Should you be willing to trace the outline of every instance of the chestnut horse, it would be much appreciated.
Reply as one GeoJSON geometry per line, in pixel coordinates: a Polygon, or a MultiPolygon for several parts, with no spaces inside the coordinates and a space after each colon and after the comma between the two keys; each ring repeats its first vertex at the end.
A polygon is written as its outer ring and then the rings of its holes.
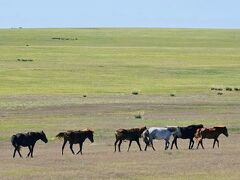
{"type": "Polygon", "coordinates": [[[116,146],[119,140],[118,148],[119,152],[121,151],[120,148],[122,141],[127,140],[131,141],[129,142],[128,151],[129,151],[132,141],[136,141],[139,147],[140,151],[142,151],[141,146],[139,140],[139,138],[141,138],[142,133],[147,129],[145,125],[144,127],[139,128],[125,129],[117,129],[115,133],[116,140],[114,144],[115,146],[115,151],[113,152],[116,152],[116,146]]]}
{"type": "Polygon", "coordinates": [[[203,149],[204,149],[203,143],[203,139],[214,139],[213,146],[214,149],[216,141],[219,149],[219,142],[218,138],[220,134],[224,134],[227,138],[228,136],[228,131],[226,127],[227,126],[215,126],[217,127],[209,128],[202,128],[198,129],[195,135],[195,139],[196,138],[198,139],[198,143],[197,148],[198,149],[200,143],[203,149]]]}
{"type": "Polygon", "coordinates": [[[77,154],[81,153],[82,155],[82,151],[83,143],[87,137],[92,143],[94,142],[93,135],[94,131],[89,129],[85,129],[87,130],[72,131],[72,130],[65,132],[61,132],[55,136],[58,138],[63,138],[64,140],[62,147],[62,156],[63,154],[64,148],[68,140],[70,145],[70,149],[73,155],[74,154],[76,153],[73,150],[73,144],[79,144],[80,149],[77,153],[77,154]]]}

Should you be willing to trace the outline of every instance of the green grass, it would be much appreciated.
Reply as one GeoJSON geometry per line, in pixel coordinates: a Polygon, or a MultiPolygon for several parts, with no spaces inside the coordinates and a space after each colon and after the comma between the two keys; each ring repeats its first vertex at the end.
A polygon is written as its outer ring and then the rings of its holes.
{"type": "Polygon", "coordinates": [[[130,93],[137,90],[141,93],[154,94],[174,92],[181,93],[200,93],[204,92],[212,86],[240,86],[240,30],[214,30],[192,29],[5,29],[0,30],[0,94],[6,95],[25,94],[83,94],[130,93]],[[70,41],[53,40],[52,37],[78,38],[78,40],[70,41]],[[33,59],[33,62],[25,62],[17,61],[18,58],[29,59],[33,59]]]}

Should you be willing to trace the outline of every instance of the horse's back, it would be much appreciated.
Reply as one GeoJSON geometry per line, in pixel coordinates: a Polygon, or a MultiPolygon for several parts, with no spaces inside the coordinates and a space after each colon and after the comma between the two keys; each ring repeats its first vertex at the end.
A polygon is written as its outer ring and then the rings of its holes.
{"type": "Polygon", "coordinates": [[[220,134],[216,131],[216,128],[202,128],[201,130],[201,134],[202,138],[203,138],[211,139],[216,137],[220,134]]]}
{"type": "Polygon", "coordinates": [[[140,138],[141,136],[141,132],[139,131],[142,131],[138,128],[132,128],[130,129],[117,129],[115,133],[117,139],[118,138],[124,140],[135,140],[140,138]]]}
{"type": "Polygon", "coordinates": [[[184,139],[192,138],[194,137],[196,133],[199,128],[203,128],[203,125],[201,124],[197,125],[191,125],[186,127],[182,127],[180,128],[181,132],[181,138],[184,139]]]}
{"type": "Polygon", "coordinates": [[[154,130],[160,131],[167,130],[167,128],[165,127],[151,127],[147,129],[150,131],[148,132],[156,131],[154,130]]]}
{"type": "Polygon", "coordinates": [[[167,138],[168,139],[171,135],[172,133],[167,129],[169,128],[161,127],[152,127],[148,129],[150,135],[154,138],[159,139],[163,139],[167,138]]]}

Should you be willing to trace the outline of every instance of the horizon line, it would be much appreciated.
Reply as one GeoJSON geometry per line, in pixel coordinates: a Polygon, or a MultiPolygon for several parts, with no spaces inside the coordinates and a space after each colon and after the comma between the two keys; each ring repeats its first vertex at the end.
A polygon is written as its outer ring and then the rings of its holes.
{"type": "Polygon", "coordinates": [[[219,30],[240,30],[240,27],[153,27],[135,26],[118,26],[120,27],[112,26],[105,26],[87,27],[53,27],[26,27],[20,26],[18,27],[0,27],[1,31],[3,29],[202,29],[219,30]]]}

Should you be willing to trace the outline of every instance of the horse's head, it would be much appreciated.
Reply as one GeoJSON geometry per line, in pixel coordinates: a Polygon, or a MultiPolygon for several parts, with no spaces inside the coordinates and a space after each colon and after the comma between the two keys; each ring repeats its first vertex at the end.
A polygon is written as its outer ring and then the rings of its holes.
{"type": "Polygon", "coordinates": [[[171,133],[175,133],[177,131],[177,127],[171,126],[167,126],[167,130],[171,132],[171,133]]]}
{"type": "Polygon", "coordinates": [[[146,130],[147,130],[146,126],[142,127],[140,129],[140,134],[141,134],[146,130]]]}
{"type": "Polygon", "coordinates": [[[223,133],[227,138],[229,136],[228,131],[226,127],[224,127],[223,132],[223,133]]]}
{"type": "Polygon", "coordinates": [[[94,138],[93,137],[94,131],[89,129],[87,129],[87,137],[91,142],[92,144],[94,142],[94,138]]]}
{"type": "Polygon", "coordinates": [[[43,142],[47,143],[48,141],[48,140],[45,133],[42,131],[40,132],[41,136],[40,138],[43,142]]]}
{"type": "Polygon", "coordinates": [[[169,129],[167,130],[171,132],[174,137],[177,136],[177,137],[181,137],[181,131],[179,126],[166,126],[167,129],[169,129]]]}
{"type": "Polygon", "coordinates": [[[227,137],[229,136],[228,131],[226,127],[227,126],[222,126],[224,127],[214,127],[217,128],[221,129],[222,133],[227,137]]]}

